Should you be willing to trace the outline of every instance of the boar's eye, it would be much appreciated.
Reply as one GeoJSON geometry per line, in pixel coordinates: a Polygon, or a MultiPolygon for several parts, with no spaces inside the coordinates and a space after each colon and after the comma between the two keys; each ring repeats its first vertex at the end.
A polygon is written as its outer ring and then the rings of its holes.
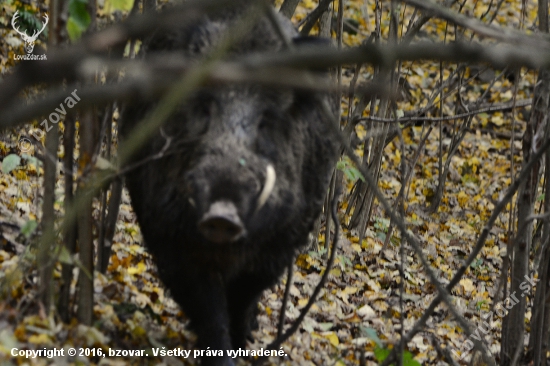
{"type": "Polygon", "coordinates": [[[206,92],[202,92],[197,95],[190,102],[190,106],[192,115],[196,118],[208,119],[212,117],[216,113],[218,108],[216,100],[212,94],[206,92]]]}

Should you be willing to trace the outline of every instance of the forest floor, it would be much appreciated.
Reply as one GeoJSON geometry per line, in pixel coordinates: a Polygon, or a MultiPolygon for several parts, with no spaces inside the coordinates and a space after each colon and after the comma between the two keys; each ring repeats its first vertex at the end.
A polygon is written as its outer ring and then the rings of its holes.
{"type": "MultiPolygon", "coordinates": [[[[130,357],[105,357],[89,356],[26,359],[9,355],[12,349],[30,349],[84,347],[95,350],[144,350],[151,356],[153,349],[193,348],[195,337],[187,328],[186,318],[158,280],[154,262],[144,246],[128,194],[124,191],[109,269],[105,275],[95,273],[94,324],[90,327],[73,322],[65,325],[57,316],[47,317],[37,300],[37,275],[34,245],[39,234],[36,230],[41,214],[43,168],[34,148],[22,152],[19,139],[40,125],[34,124],[3,133],[0,137],[0,157],[3,161],[0,182],[0,358],[2,365],[83,364],[117,365],[136,364],[184,365],[197,363],[196,359],[170,356],[130,357]]],[[[323,290],[299,329],[282,347],[287,356],[269,359],[272,364],[305,365],[358,365],[363,356],[367,365],[375,365],[400,340],[400,329],[410,330],[438,294],[409,243],[402,246],[401,236],[379,205],[375,205],[362,242],[357,228],[348,228],[354,209],[347,212],[349,195],[357,183],[352,180],[353,170],[344,159],[346,189],[339,203],[339,218],[343,228],[334,266],[323,290]],[[403,257],[403,274],[398,267],[403,257]]],[[[513,115],[510,111],[487,112],[473,118],[450,163],[441,203],[433,214],[427,209],[439,183],[440,148],[444,164],[455,133],[464,121],[432,123],[433,128],[417,160],[407,187],[404,211],[409,231],[420,241],[425,256],[440,282],[447,284],[471,251],[496,204],[521,166],[521,138],[529,112],[520,107],[513,115]]],[[[498,218],[480,254],[452,292],[454,306],[475,327],[485,321],[490,328],[481,335],[490,351],[498,356],[502,319],[491,307],[503,301],[497,295],[508,238],[510,206],[498,218]]],[[[406,346],[409,364],[448,364],[448,355],[464,365],[474,353],[469,350],[468,336],[441,304],[422,330],[406,346]]],[[[533,71],[519,70],[515,83],[498,76],[501,72],[489,70],[471,79],[462,91],[467,103],[501,104],[531,98],[536,75],[533,71]]],[[[403,113],[417,111],[439,96],[434,92],[441,76],[444,80],[457,69],[457,65],[440,66],[439,62],[402,63],[403,83],[397,109],[403,113]]],[[[404,161],[410,169],[420,140],[431,125],[418,123],[403,130],[402,142],[397,138],[385,146],[378,186],[392,203],[402,187],[401,165],[404,161]]],[[[296,261],[286,317],[287,326],[298,316],[321,277],[326,265],[325,236],[320,234],[318,247],[302,253],[296,261]]],[[[248,349],[260,349],[275,339],[286,278],[280,284],[266,291],[260,302],[259,329],[248,349]]],[[[344,33],[344,47],[359,45],[375,30],[374,1],[346,1],[345,18],[354,20],[359,32],[344,33]]],[[[22,47],[11,27],[0,28],[0,71],[6,75],[13,66],[13,52],[22,47]]],[[[520,19],[520,1],[514,1],[496,15],[495,22],[508,27],[519,27],[509,19],[520,19]]],[[[418,37],[439,41],[444,40],[447,23],[431,19],[418,37]]],[[[363,141],[371,132],[365,122],[355,127],[355,146],[358,157],[363,157],[363,141]]],[[[462,13],[479,17],[487,10],[489,1],[479,1],[465,7],[462,13]]],[[[56,188],[56,209],[61,217],[64,197],[63,178],[61,173],[56,188]]],[[[316,6],[316,1],[302,1],[294,19],[296,23],[316,6]]],[[[454,115],[454,98],[447,98],[441,105],[443,115],[454,115]]],[[[1,21],[8,23],[18,4],[12,2],[5,6],[1,21]]],[[[374,70],[366,65],[360,72],[360,80],[371,80],[374,70]]],[[[526,29],[536,16],[535,9],[527,8],[526,29]]],[[[350,83],[354,69],[344,69],[343,84],[350,83]]],[[[387,16],[381,19],[382,34],[386,38],[389,21],[387,16]]],[[[349,99],[342,100],[343,119],[347,118],[349,99]]],[[[474,69],[466,67],[464,77],[474,76],[474,69]]],[[[406,20],[413,9],[401,9],[406,20]]],[[[530,288],[523,294],[532,299],[534,289],[530,288]]],[[[99,218],[99,207],[96,203],[94,217],[99,218]]],[[[55,272],[56,280],[60,275],[60,265],[55,272]]]]}

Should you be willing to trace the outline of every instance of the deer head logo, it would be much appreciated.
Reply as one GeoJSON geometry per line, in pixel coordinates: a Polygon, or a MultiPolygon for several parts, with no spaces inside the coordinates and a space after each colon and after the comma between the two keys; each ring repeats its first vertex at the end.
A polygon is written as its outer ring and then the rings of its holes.
{"type": "Polygon", "coordinates": [[[22,32],[17,28],[16,24],[16,20],[19,16],[18,11],[16,11],[12,18],[12,19],[11,23],[13,27],[22,37],[25,43],[24,47],[26,52],[30,54],[33,50],[35,41],[45,28],[48,23],[49,17],[48,19],[47,13],[44,17],[45,21],[41,30],[37,32],[36,29],[34,32],[32,36],[27,36],[26,32],[22,32]]]}

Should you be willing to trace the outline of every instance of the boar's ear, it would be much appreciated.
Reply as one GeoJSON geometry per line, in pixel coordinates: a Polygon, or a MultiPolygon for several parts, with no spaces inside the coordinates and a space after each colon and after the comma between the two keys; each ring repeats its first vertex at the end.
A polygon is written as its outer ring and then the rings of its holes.
{"type": "MultiPolygon", "coordinates": [[[[299,49],[309,48],[318,49],[322,49],[331,48],[333,45],[330,39],[310,36],[299,36],[301,37],[296,37],[292,40],[295,47],[299,49]]],[[[330,70],[327,68],[320,68],[310,68],[311,71],[318,72],[327,72],[330,70]]]]}

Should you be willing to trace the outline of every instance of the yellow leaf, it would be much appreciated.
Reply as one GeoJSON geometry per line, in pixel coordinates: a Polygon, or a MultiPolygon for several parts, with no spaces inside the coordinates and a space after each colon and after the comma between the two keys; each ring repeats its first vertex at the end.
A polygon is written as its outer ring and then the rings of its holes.
{"type": "Polygon", "coordinates": [[[299,300],[298,301],[298,306],[301,307],[305,306],[308,302],[308,299],[301,299],[299,300]]]}
{"type": "Polygon", "coordinates": [[[395,153],[394,157],[391,159],[393,160],[395,164],[399,164],[401,161],[401,154],[400,150],[396,150],[395,153]]]}
{"type": "Polygon", "coordinates": [[[309,256],[305,254],[300,254],[297,259],[296,261],[296,265],[300,268],[307,269],[309,269],[311,265],[308,262],[308,260],[309,256]]]}
{"type": "Polygon", "coordinates": [[[346,287],[342,292],[342,293],[350,295],[348,294],[355,294],[358,290],[358,288],[354,287],[346,287]]]}
{"type": "Polygon", "coordinates": [[[513,95],[512,94],[512,89],[511,91],[510,89],[503,93],[500,93],[500,97],[502,101],[507,101],[511,100],[513,95]]]}
{"type": "Polygon", "coordinates": [[[460,207],[464,208],[468,202],[470,198],[464,191],[461,191],[457,196],[458,202],[460,206],[460,207]]]}
{"type": "Polygon", "coordinates": [[[366,133],[365,129],[363,125],[357,124],[355,128],[356,132],[357,135],[360,140],[362,140],[365,138],[366,134],[366,133]]]}
{"type": "Polygon", "coordinates": [[[504,120],[500,114],[500,116],[496,115],[495,115],[490,118],[490,121],[497,126],[501,127],[504,123],[504,120]]]}
{"type": "Polygon", "coordinates": [[[140,326],[136,326],[133,330],[132,332],[135,337],[141,337],[145,335],[146,335],[146,333],[145,329],[140,326]]]}
{"type": "Polygon", "coordinates": [[[21,324],[15,329],[14,334],[14,336],[20,341],[26,341],[26,330],[24,325],[22,324],[21,324]]]}
{"type": "Polygon", "coordinates": [[[491,139],[491,143],[492,147],[493,147],[499,150],[502,149],[508,148],[507,144],[504,141],[500,139],[491,139]]]}
{"type": "Polygon", "coordinates": [[[143,247],[139,245],[135,244],[127,247],[127,251],[130,253],[135,254],[139,254],[143,253],[143,247]]]}
{"type": "Polygon", "coordinates": [[[472,280],[467,278],[464,278],[459,282],[462,287],[463,287],[465,292],[468,293],[470,293],[476,289],[476,288],[474,285],[472,280]]]}
{"type": "Polygon", "coordinates": [[[35,334],[37,335],[32,335],[29,337],[29,341],[30,343],[39,344],[51,344],[51,340],[49,336],[45,334],[35,334]]]}
{"type": "Polygon", "coordinates": [[[137,266],[128,268],[127,272],[132,275],[139,274],[140,274],[146,271],[146,266],[144,262],[140,262],[137,266]]]}
{"type": "Polygon", "coordinates": [[[324,337],[329,340],[329,341],[333,346],[337,347],[339,344],[339,340],[337,336],[334,332],[331,332],[327,334],[323,334],[324,337]]]}
{"type": "Polygon", "coordinates": [[[22,170],[17,170],[14,172],[14,176],[19,180],[28,180],[26,172],[22,170]]]}

